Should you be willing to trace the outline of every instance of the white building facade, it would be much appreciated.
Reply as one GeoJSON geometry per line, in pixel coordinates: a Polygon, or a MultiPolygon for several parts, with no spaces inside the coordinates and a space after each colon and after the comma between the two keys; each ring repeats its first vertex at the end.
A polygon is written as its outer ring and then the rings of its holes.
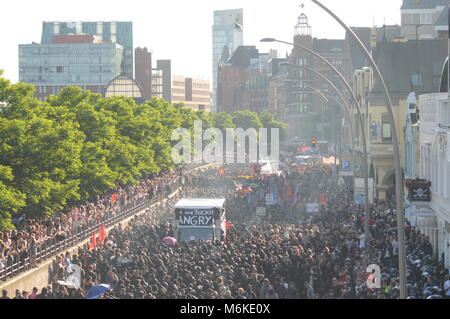
{"type": "Polygon", "coordinates": [[[417,227],[422,228],[423,233],[427,234],[434,245],[436,257],[444,261],[447,268],[450,264],[450,106],[448,93],[439,93],[427,94],[419,96],[420,114],[420,174],[421,178],[431,181],[432,201],[427,203],[420,203],[416,202],[417,227]]]}

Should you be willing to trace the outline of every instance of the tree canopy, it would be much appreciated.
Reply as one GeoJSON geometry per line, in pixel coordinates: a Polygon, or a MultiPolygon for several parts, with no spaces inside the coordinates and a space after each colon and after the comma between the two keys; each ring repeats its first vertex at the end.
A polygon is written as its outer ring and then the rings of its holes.
{"type": "Polygon", "coordinates": [[[203,128],[216,127],[225,132],[225,128],[244,127],[242,128],[282,125],[267,114],[260,114],[244,111],[231,115],[223,113],[212,113],[197,111],[177,105],[170,105],[167,101],[155,98],[142,105],[137,105],[133,99],[124,97],[104,98],[100,95],[85,91],[78,87],[66,87],[57,95],[51,95],[43,103],[35,97],[35,86],[23,83],[11,84],[8,80],[2,77],[0,69],[0,230],[14,228],[11,219],[14,214],[24,213],[28,216],[39,217],[51,216],[65,208],[85,202],[97,195],[107,194],[117,185],[128,186],[136,183],[138,179],[159,171],[173,170],[174,166],[171,156],[171,149],[176,142],[171,141],[172,131],[183,126],[192,132],[194,120],[202,120],[203,128]]]}

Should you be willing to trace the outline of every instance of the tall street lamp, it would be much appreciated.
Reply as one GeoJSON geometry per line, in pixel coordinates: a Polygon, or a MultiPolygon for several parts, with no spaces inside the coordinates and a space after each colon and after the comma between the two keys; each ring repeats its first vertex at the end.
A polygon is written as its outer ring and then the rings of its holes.
{"type": "MultiPolygon", "coordinates": [[[[330,102],[330,100],[318,89],[311,86],[305,86],[305,88],[313,90],[317,95],[319,95],[328,105],[330,102]]],[[[339,132],[339,140],[335,139],[335,152],[334,161],[336,166],[336,159],[338,155],[337,152],[337,146],[338,142],[340,146],[341,141],[341,138],[340,129],[339,132]]],[[[343,106],[334,98],[330,96],[331,99],[336,103],[343,108],[343,106]]],[[[324,116],[323,110],[323,106],[322,108],[322,134],[324,134],[323,131],[323,114],[324,116]]],[[[342,155],[340,152],[339,157],[339,162],[341,165],[342,161],[342,155]]]]}
{"type": "MultiPolygon", "coordinates": [[[[328,98],[319,90],[310,86],[305,86],[305,88],[309,89],[316,93],[318,95],[322,97],[328,105],[329,101],[328,98]]],[[[324,108],[322,105],[321,116],[321,139],[323,140],[325,139],[324,124],[324,108]]]]}
{"type": "Polygon", "coordinates": [[[377,65],[370,54],[367,49],[357,35],[338,17],[329,9],[317,0],[312,0],[312,2],[319,6],[335,19],[356,42],[364,54],[381,83],[387,103],[387,109],[392,129],[392,137],[394,152],[395,175],[396,185],[397,224],[398,240],[399,271],[400,281],[400,299],[406,299],[407,295],[406,260],[405,238],[404,229],[404,222],[403,189],[402,174],[400,160],[400,152],[396,126],[391,99],[385,82],[377,65]]]}
{"type": "Polygon", "coordinates": [[[340,98],[342,100],[343,104],[338,103],[344,110],[346,115],[347,115],[349,120],[350,126],[351,135],[352,149],[354,149],[354,138],[355,138],[352,118],[350,109],[351,109],[347,101],[341,92],[332,81],[319,72],[311,68],[303,66],[301,66],[297,64],[289,62],[283,62],[279,64],[281,65],[279,66],[288,66],[295,67],[297,68],[306,70],[316,75],[330,86],[337,94],[340,98]]]}
{"type": "Polygon", "coordinates": [[[368,157],[366,136],[364,127],[364,121],[361,113],[361,109],[358,100],[355,95],[349,83],[338,69],[330,62],[325,58],[318,53],[302,45],[297,44],[289,42],[278,40],[274,38],[265,38],[260,41],[263,42],[276,42],[285,44],[290,45],[303,50],[307,52],[316,57],[330,67],[334,72],[341,80],[344,84],[349,92],[356,107],[357,113],[361,128],[362,133],[363,149],[363,163],[365,208],[365,233],[366,255],[366,263],[368,262],[369,252],[369,240],[370,236],[369,223],[369,218],[370,214],[369,211],[368,180],[368,157]]]}

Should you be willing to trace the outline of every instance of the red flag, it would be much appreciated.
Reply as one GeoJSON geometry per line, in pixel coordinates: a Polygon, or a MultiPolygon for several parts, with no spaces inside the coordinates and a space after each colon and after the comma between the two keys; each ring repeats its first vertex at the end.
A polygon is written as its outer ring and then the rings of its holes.
{"type": "Polygon", "coordinates": [[[114,193],[111,198],[112,202],[115,202],[117,199],[117,195],[118,194],[114,193]]]}
{"type": "Polygon", "coordinates": [[[220,167],[218,171],[218,175],[221,176],[224,174],[224,171],[222,167],[220,167]]]}
{"type": "Polygon", "coordinates": [[[320,205],[327,205],[327,201],[325,197],[325,195],[326,194],[322,193],[320,195],[320,205]]]}
{"type": "Polygon", "coordinates": [[[104,240],[107,238],[107,232],[105,230],[104,225],[102,222],[99,229],[99,232],[98,239],[101,245],[103,245],[104,240]]]}
{"type": "Polygon", "coordinates": [[[292,191],[291,186],[289,186],[287,192],[288,195],[288,199],[292,202],[294,201],[293,196],[294,195],[292,191]]]}
{"type": "Polygon", "coordinates": [[[293,199],[292,198],[292,196],[294,196],[293,192],[292,194],[292,189],[290,185],[288,188],[288,194],[289,198],[293,199]]]}
{"type": "Polygon", "coordinates": [[[95,249],[96,245],[96,234],[94,233],[90,241],[89,250],[90,251],[94,249],[95,249]]]}

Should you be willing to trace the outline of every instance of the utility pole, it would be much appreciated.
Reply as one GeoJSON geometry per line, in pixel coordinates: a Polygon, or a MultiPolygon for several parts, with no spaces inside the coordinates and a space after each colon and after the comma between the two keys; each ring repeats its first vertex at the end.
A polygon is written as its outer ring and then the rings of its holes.
{"type": "MultiPolygon", "coordinates": [[[[395,120],[392,103],[386,83],[377,65],[361,40],[350,27],[345,24],[337,15],[317,0],[312,0],[312,2],[318,5],[338,22],[356,42],[362,52],[367,58],[369,63],[380,82],[387,102],[387,109],[391,124],[392,132],[392,141],[394,152],[395,180],[396,194],[396,203],[398,246],[399,269],[400,285],[400,298],[406,300],[407,296],[406,256],[405,239],[404,223],[405,225],[404,216],[403,179],[400,161],[400,153],[397,130],[397,126],[395,120]]],[[[449,2],[449,9],[450,7],[450,0],[449,2]]],[[[367,164],[367,158],[365,162],[367,164]]]]}

